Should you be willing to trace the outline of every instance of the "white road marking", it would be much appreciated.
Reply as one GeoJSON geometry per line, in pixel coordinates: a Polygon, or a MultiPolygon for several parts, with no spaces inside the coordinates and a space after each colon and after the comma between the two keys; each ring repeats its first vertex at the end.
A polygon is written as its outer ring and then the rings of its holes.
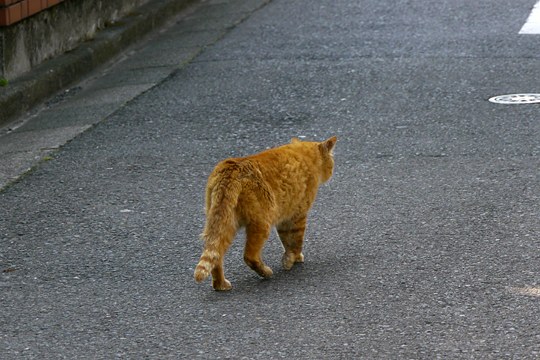
{"type": "Polygon", "coordinates": [[[526,22],[523,26],[519,32],[519,34],[540,34],[540,1],[538,1],[534,6],[526,22]]]}
{"type": "Polygon", "coordinates": [[[540,297],[540,288],[536,287],[510,287],[509,290],[512,293],[520,295],[531,296],[536,297],[540,297]]]}

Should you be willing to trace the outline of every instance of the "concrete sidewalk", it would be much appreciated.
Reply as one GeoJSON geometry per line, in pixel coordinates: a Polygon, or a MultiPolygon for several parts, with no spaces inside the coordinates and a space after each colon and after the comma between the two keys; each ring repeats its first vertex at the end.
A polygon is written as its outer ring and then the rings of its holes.
{"type": "Polygon", "coordinates": [[[122,26],[108,29],[100,33],[94,41],[83,45],[75,51],[49,61],[9,86],[0,96],[0,107],[4,115],[9,114],[13,115],[36,103],[27,114],[7,124],[0,131],[0,189],[4,188],[45,160],[61,146],[97,123],[103,120],[134,98],[151,88],[191,61],[206,47],[217,41],[254,11],[266,4],[270,0],[215,0],[194,2],[190,1],[163,0],[158,7],[153,3],[152,12],[126,20],[122,26]],[[80,82],[52,96],[58,90],[58,84],[75,83],[80,82]],[[117,58],[110,60],[112,54],[119,54],[117,58]],[[141,40],[133,45],[136,38],[141,40]]]}
{"type": "MultiPolygon", "coordinates": [[[[81,41],[77,47],[66,51],[60,55],[53,55],[53,58],[40,63],[25,73],[9,79],[9,85],[0,88],[0,127],[31,109],[56,92],[78,81],[97,67],[104,64],[154,30],[161,27],[168,21],[196,0],[153,0],[137,7],[126,15],[118,19],[113,23],[97,32],[90,41],[81,41]]],[[[26,26],[33,27],[36,21],[45,21],[38,16],[30,21],[26,26]]],[[[80,14],[62,13],[61,16],[80,16],[80,14]]],[[[22,29],[19,41],[26,41],[22,29]]],[[[23,62],[28,61],[21,54],[19,61],[23,62]]],[[[41,57],[38,49],[34,57],[41,57]]],[[[60,37],[54,42],[63,42],[60,37]]],[[[75,32],[72,37],[79,38],[75,32]]],[[[62,11],[69,12],[70,8],[62,11]]],[[[63,26],[60,21],[58,27],[63,26]]],[[[57,14],[49,16],[60,16],[57,14]]],[[[34,26],[39,27],[39,23],[34,26]]]]}

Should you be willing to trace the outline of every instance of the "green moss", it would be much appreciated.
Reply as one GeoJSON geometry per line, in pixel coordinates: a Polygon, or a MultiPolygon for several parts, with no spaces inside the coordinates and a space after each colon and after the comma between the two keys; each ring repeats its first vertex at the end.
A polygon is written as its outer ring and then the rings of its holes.
{"type": "Polygon", "coordinates": [[[9,84],[8,80],[2,77],[0,77],[0,86],[3,87],[7,86],[9,84]]]}

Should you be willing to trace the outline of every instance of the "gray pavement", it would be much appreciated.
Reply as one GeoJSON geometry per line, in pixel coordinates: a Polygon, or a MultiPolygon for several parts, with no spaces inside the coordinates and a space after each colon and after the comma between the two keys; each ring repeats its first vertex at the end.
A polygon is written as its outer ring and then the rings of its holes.
{"type": "MultiPolygon", "coordinates": [[[[158,30],[145,36],[140,42],[126,49],[122,55],[111,61],[108,65],[97,69],[78,84],[64,90],[33,109],[26,115],[0,128],[0,189],[10,184],[29,171],[68,141],[103,120],[133,99],[161,82],[174,72],[187,64],[205,48],[215,42],[254,11],[265,4],[267,0],[224,2],[220,0],[198,2],[179,14],[158,30]],[[219,15],[222,11],[226,16],[219,15]]],[[[115,37],[128,37],[134,26],[114,30],[114,35],[102,36],[114,42],[120,42],[115,37]]],[[[35,75],[41,78],[50,72],[46,63],[41,72],[36,70],[35,75]]],[[[108,41],[98,41],[105,47],[111,47],[108,41]]],[[[66,77],[62,69],[54,69],[62,77],[66,77]]],[[[67,63],[70,59],[54,60],[58,63],[67,63]]],[[[20,91],[32,91],[27,88],[20,91]]],[[[162,8],[167,8],[166,1],[162,8]]]]}
{"type": "MultiPolygon", "coordinates": [[[[496,105],[486,100],[493,95],[520,92],[539,92],[538,36],[517,35],[535,1],[442,1],[433,7],[425,1],[289,1],[249,2],[223,0],[202,7],[125,56],[125,61],[58,98],[10,134],[0,137],[0,148],[18,149],[14,156],[24,156],[29,143],[45,141],[54,131],[83,132],[0,193],[0,304],[0,347],[4,359],[104,358],[264,358],[363,359],[538,358],[540,354],[540,246],[539,105],[496,105]],[[274,234],[267,244],[264,257],[275,273],[271,280],[261,280],[242,263],[242,233],[226,257],[226,270],[234,290],[221,294],[194,282],[191,274],[202,249],[198,237],[204,223],[203,196],[206,177],[216,162],[228,156],[240,156],[288,141],[293,135],[319,140],[337,134],[336,171],[331,183],[321,189],[308,226],[304,264],[287,273],[280,269],[281,248],[274,234]],[[159,65],[145,67],[146,59],[159,65]]],[[[52,146],[39,145],[40,152],[52,146]]]]}

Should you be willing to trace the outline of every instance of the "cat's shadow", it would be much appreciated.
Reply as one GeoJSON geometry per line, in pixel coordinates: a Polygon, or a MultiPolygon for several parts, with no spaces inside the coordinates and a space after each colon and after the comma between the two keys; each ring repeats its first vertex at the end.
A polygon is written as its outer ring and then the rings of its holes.
{"type": "Polygon", "coordinates": [[[304,264],[296,264],[291,270],[286,270],[279,268],[273,268],[274,273],[272,277],[267,279],[260,277],[247,268],[246,271],[237,273],[229,278],[233,287],[230,291],[215,291],[210,288],[202,300],[215,301],[224,300],[234,298],[259,297],[267,297],[269,293],[284,292],[298,287],[306,278],[305,273],[304,264]]]}
{"type": "Polygon", "coordinates": [[[233,259],[229,268],[228,278],[231,282],[233,287],[230,291],[214,291],[209,282],[205,282],[206,288],[201,293],[201,301],[228,301],[228,299],[254,301],[276,296],[283,297],[297,292],[312,293],[321,291],[321,287],[330,288],[343,285],[349,273],[366,261],[366,257],[357,252],[353,252],[332,256],[328,254],[324,255],[308,254],[305,263],[296,263],[291,270],[284,270],[279,262],[278,252],[270,252],[267,263],[271,266],[274,272],[273,276],[268,279],[261,278],[244,264],[233,264],[233,259]]]}

